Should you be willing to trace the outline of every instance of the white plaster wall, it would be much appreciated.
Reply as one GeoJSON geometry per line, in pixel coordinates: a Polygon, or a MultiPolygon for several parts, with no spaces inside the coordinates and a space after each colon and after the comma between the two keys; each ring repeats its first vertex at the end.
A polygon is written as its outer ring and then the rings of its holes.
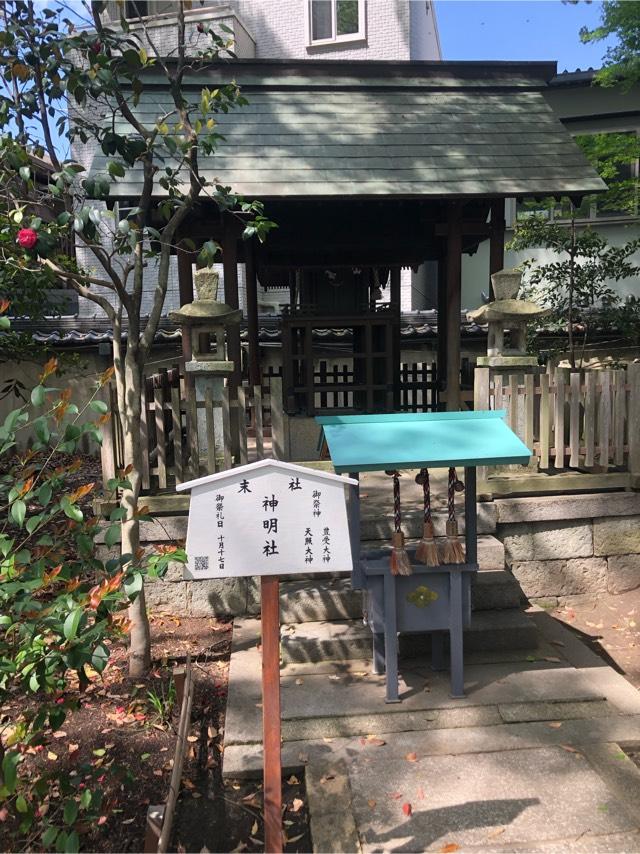
{"type": "MultiPolygon", "coordinates": [[[[480,245],[476,254],[472,256],[464,255],[462,266],[462,306],[466,309],[472,309],[482,305],[481,290],[487,292],[489,287],[489,240],[480,245]]],[[[640,235],[640,223],[620,224],[598,224],[598,231],[613,245],[621,245],[640,235]]],[[[505,251],[505,267],[516,267],[528,258],[535,258],[539,264],[546,264],[558,259],[558,255],[549,250],[531,249],[521,252],[505,251]]],[[[623,296],[630,294],[640,297],[640,278],[630,278],[617,283],[611,282],[612,286],[623,296]]],[[[640,251],[633,256],[633,262],[640,265],[640,251]]],[[[506,242],[510,239],[511,233],[507,231],[506,242]]]]}

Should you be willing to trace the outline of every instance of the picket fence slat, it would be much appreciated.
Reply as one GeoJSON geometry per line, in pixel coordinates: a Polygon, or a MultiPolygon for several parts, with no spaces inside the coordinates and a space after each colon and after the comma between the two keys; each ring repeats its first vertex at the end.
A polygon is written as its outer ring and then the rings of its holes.
{"type": "Polygon", "coordinates": [[[183,472],[183,455],[182,432],[181,406],[180,401],[180,391],[179,386],[173,385],[170,394],[173,436],[174,467],[176,483],[182,483],[184,479],[183,472]]]}
{"type": "Polygon", "coordinates": [[[600,450],[599,459],[599,464],[604,467],[608,467],[609,459],[609,450],[611,423],[611,374],[609,370],[602,371],[600,401],[598,424],[599,430],[599,446],[600,450]]]}
{"type": "Polygon", "coordinates": [[[518,376],[514,374],[509,377],[509,425],[514,432],[517,432],[518,410],[518,376]]]}
{"type": "Polygon", "coordinates": [[[197,407],[194,388],[189,388],[187,400],[188,426],[188,438],[191,473],[191,478],[197,478],[200,474],[200,452],[198,430],[197,407]]]}
{"type": "Polygon", "coordinates": [[[563,371],[559,370],[556,373],[554,411],[554,429],[555,451],[554,468],[564,468],[565,443],[565,377],[563,371]]]}
{"type": "Polygon", "coordinates": [[[224,466],[226,470],[232,468],[233,461],[232,458],[232,443],[231,436],[230,413],[229,388],[226,385],[222,392],[222,412],[223,434],[223,450],[224,466]]]}
{"type": "Polygon", "coordinates": [[[524,389],[525,398],[524,409],[524,416],[525,420],[524,431],[524,442],[528,449],[533,449],[534,441],[534,422],[535,400],[535,378],[533,374],[525,374],[524,389]]]}
{"type": "Polygon", "coordinates": [[[622,466],[624,461],[624,434],[626,403],[625,376],[624,370],[619,369],[614,371],[613,425],[613,461],[616,466],[622,466]]]}
{"type": "Polygon", "coordinates": [[[579,468],[580,446],[580,416],[581,394],[581,377],[579,372],[572,372],[570,376],[570,402],[569,406],[570,410],[569,443],[570,449],[569,468],[579,468]]]}
{"type": "Polygon", "coordinates": [[[585,377],[585,397],[584,420],[584,438],[585,448],[584,463],[585,467],[589,468],[595,466],[595,444],[596,422],[596,401],[597,397],[596,380],[595,372],[587,371],[585,377]]]}
{"type": "Polygon", "coordinates": [[[166,443],[164,417],[164,388],[154,388],[153,393],[153,399],[155,418],[156,446],[157,452],[157,472],[159,487],[161,489],[166,488],[167,484],[166,455],[166,443]]]}
{"type": "Polygon", "coordinates": [[[245,465],[248,461],[247,423],[246,419],[247,405],[247,401],[245,387],[241,386],[238,389],[238,418],[239,440],[239,457],[240,465],[245,465]]]}
{"type": "Polygon", "coordinates": [[[549,373],[540,374],[540,422],[539,426],[540,446],[540,467],[543,469],[549,469],[550,431],[550,391],[549,393],[550,380],[549,373]]]}

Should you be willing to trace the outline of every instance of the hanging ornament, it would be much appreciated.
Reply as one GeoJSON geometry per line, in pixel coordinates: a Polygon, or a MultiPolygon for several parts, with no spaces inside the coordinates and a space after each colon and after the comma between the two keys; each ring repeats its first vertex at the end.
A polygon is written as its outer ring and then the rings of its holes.
{"type": "Polygon", "coordinates": [[[428,566],[438,566],[440,562],[437,547],[434,536],[434,528],[431,513],[430,486],[429,473],[427,469],[423,467],[416,477],[416,483],[423,486],[424,515],[423,536],[416,550],[416,558],[422,563],[428,566]]]}
{"type": "Polygon", "coordinates": [[[393,477],[394,513],[394,532],[392,536],[392,548],[390,564],[392,575],[412,575],[412,569],[408,554],[406,552],[404,535],[401,529],[401,519],[400,498],[399,471],[387,471],[387,474],[393,477]]]}
{"type": "Polygon", "coordinates": [[[446,540],[444,550],[444,562],[456,564],[464,563],[465,559],[464,550],[459,540],[459,535],[457,522],[455,514],[455,492],[461,492],[464,488],[464,484],[456,477],[456,471],[454,467],[450,467],[448,479],[448,517],[446,525],[446,540]]]}

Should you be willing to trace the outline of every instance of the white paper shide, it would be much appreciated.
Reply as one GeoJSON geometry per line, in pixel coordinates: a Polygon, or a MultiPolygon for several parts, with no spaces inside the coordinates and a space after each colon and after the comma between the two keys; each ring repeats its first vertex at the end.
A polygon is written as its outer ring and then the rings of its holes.
{"type": "Polygon", "coordinates": [[[346,488],[356,482],[343,477],[273,460],[264,460],[182,484],[178,489],[191,491],[186,549],[189,558],[183,575],[190,580],[239,576],[347,571],[353,570],[346,504],[346,488]]]}

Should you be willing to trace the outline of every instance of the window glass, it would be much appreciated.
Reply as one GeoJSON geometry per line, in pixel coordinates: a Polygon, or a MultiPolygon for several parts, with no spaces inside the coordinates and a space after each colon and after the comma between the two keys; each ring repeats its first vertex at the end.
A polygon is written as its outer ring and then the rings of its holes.
{"type": "Polygon", "coordinates": [[[355,34],[359,32],[359,4],[358,0],[337,0],[336,5],[336,10],[337,22],[336,31],[338,36],[351,34],[355,34]]]}
{"type": "Polygon", "coordinates": [[[332,21],[331,23],[332,5],[331,0],[312,0],[311,5],[311,17],[312,41],[332,38],[332,21]]]}

